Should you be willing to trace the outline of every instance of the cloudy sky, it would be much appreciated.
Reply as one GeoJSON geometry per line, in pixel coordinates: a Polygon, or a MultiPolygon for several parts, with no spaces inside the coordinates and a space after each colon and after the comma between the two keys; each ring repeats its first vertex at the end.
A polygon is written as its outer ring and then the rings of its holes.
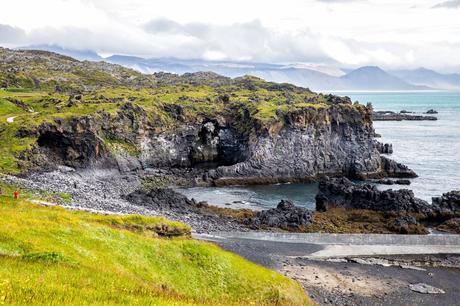
{"type": "Polygon", "coordinates": [[[68,49],[91,50],[103,55],[120,54],[155,57],[201,58],[211,60],[225,60],[288,63],[309,63],[340,67],[355,67],[365,65],[378,65],[388,69],[426,67],[446,71],[460,71],[460,0],[419,0],[415,1],[393,0],[234,0],[230,1],[202,0],[39,0],[3,1],[0,13],[0,45],[7,47],[50,44],[57,45],[68,49]]]}

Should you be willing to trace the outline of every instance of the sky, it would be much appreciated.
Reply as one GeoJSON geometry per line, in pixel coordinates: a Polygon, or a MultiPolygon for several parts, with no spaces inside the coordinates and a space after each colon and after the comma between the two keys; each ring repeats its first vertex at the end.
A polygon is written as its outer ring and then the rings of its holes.
{"type": "Polygon", "coordinates": [[[279,1],[261,0],[131,0],[16,0],[3,2],[0,12],[0,45],[6,47],[20,47],[34,45],[55,45],[68,49],[93,51],[105,56],[115,54],[132,55],[144,57],[170,57],[215,60],[248,61],[275,63],[302,63],[351,68],[367,65],[376,65],[388,69],[400,69],[425,67],[446,72],[460,72],[460,0],[419,0],[415,1],[393,0],[286,0],[279,1]]]}

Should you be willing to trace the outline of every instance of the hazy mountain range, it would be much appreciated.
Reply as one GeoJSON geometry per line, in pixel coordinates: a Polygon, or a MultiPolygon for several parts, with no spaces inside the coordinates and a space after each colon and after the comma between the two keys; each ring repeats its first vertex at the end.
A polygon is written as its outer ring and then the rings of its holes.
{"type": "Polygon", "coordinates": [[[246,75],[253,75],[271,81],[286,82],[305,87],[318,91],[373,90],[377,91],[406,90],[460,90],[460,74],[444,74],[431,70],[423,68],[408,70],[387,71],[375,66],[367,66],[352,70],[329,67],[300,64],[274,64],[247,62],[189,60],[170,58],[153,58],[147,59],[133,56],[115,55],[104,58],[100,56],[95,52],[70,50],[54,46],[31,46],[23,49],[37,49],[50,51],[70,56],[82,60],[98,61],[102,60],[138,70],[145,73],[151,73],[161,71],[182,74],[187,72],[208,71],[231,77],[246,75]]]}

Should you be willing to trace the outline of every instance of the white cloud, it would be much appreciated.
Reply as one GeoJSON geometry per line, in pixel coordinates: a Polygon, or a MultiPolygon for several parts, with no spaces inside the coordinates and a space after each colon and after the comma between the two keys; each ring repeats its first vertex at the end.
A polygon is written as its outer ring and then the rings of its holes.
{"type": "Polygon", "coordinates": [[[207,0],[194,1],[184,0],[153,1],[143,0],[44,0],[38,1],[17,0],[4,2],[0,11],[0,45],[19,46],[33,44],[55,44],[69,49],[90,50],[105,54],[129,54],[150,57],[166,57],[222,59],[275,62],[300,62],[334,64],[338,66],[380,65],[388,68],[426,66],[437,68],[460,66],[460,28],[457,10],[431,9],[434,7],[452,7],[460,1],[419,0],[416,7],[410,0],[284,0],[281,5],[279,1],[259,0],[234,0],[230,2],[207,0]]]}
{"type": "Polygon", "coordinates": [[[22,29],[15,27],[14,27],[7,25],[0,24],[0,43],[10,44],[19,43],[23,42],[25,38],[26,34],[25,33],[22,29]]]}
{"type": "Polygon", "coordinates": [[[447,1],[439,3],[433,6],[433,8],[460,8],[460,0],[449,0],[451,1],[447,1]]]}

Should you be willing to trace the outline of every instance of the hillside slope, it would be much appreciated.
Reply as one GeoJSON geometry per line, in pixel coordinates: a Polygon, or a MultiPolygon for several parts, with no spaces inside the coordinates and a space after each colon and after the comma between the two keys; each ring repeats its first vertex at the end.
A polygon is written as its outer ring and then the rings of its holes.
{"type": "Polygon", "coordinates": [[[186,237],[190,230],[188,226],[157,217],[125,216],[105,216],[31,204],[28,200],[12,200],[8,195],[13,190],[7,186],[1,186],[4,194],[0,196],[0,213],[2,217],[0,228],[0,303],[11,305],[93,305],[97,304],[110,305],[309,305],[308,301],[300,285],[276,273],[246,261],[211,244],[195,241],[186,237]],[[179,236],[176,238],[161,238],[165,235],[179,236]]]}
{"type": "Polygon", "coordinates": [[[29,88],[38,88],[46,90],[68,91],[72,90],[98,88],[105,86],[147,86],[151,85],[155,82],[153,78],[130,69],[117,65],[100,62],[79,61],[69,57],[46,51],[30,50],[11,50],[0,47],[0,88],[16,87],[29,88]]]}

